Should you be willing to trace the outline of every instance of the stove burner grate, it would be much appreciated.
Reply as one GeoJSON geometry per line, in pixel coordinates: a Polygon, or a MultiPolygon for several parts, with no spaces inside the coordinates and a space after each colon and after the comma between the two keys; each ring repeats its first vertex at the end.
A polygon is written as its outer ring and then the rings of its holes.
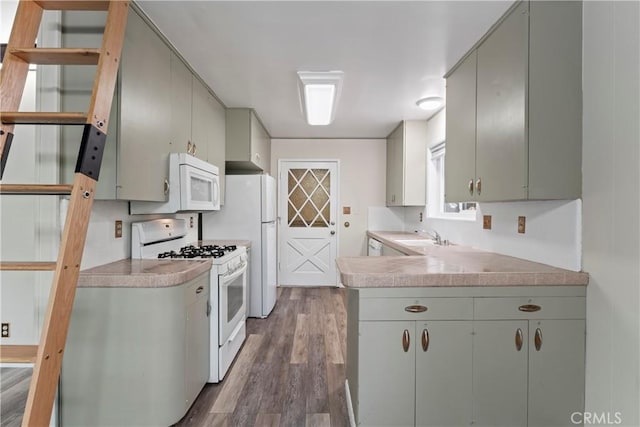
{"type": "Polygon", "coordinates": [[[233,252],[237,249],[237,245],[225,245],[221,246],[217,245],[206,245],[200,246],[188,245],[180,249],[179,252],[173,251],[165,252],[158,254],[158,258],[218,258],[223,257],[227,253],[233,252]]]}

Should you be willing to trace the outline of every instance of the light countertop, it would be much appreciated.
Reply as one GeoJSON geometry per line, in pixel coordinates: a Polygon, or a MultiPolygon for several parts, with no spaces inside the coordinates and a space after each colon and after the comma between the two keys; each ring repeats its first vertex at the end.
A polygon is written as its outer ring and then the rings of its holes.
{"type": "Polygon", "coordinates": [[[211,269],[211,260],[205,259],[201,260],[139,259],[125,259],[81,271],[78,282],[78,287],[167,287],[180,285],[211,269]]]}
{"type": "Polygon", "coordinates": [[[342,257],[337,259],[337,263],[343,285],[347,287],[432,287],[463,286],[505,286],[572,285],[584,286],[588,284],[588,273],[576,272],[522,259],[457,245],[445,246],[432,245],[426,246],[406,246],[397,240],[425,239],[414,233],[368,231],[367,235],[395,249],[407,254],[408,256],[354,257],[342,257]]]}

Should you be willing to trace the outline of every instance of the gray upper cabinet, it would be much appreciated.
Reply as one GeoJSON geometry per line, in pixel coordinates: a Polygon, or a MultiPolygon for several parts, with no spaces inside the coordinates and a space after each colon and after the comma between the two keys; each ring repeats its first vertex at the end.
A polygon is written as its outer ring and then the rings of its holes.
{"type": "Polygon", "coordinates": [[[527,4],[523,2],[484,42],[477,50],[477,130],[476,153],[476,185],[475,192],[478,200],[513,200],[527,198],[526,125],[525,115],[527,60],[527,43],[528,27],[527,4]]]}
{"type": "Polygon", "coordinates": [[[118,179],[117,196],[121,199],[133,200],[166,201],[166,182],[168,182],[168,155],[171,150],[170,139],[171,131],[171,90],[167,90],[171,85],[171,50],[146,23],[137,13],[131,13],[128,18],[121,63],[120,131],[118,165],[118,179]]]}
{"type": "Polygon", "coordinates": [[[401,122],[398,126],[387,138],[387,185],[386,200],[387,206],[424,206],[426,202],[426,134],[427,130],[426,121],[411,120],[401,122]]]}
{"type": "Polygon", "coordinates": [[[205,85],[200,82],[194,75],[192,79],[193,95],[192,141],[196,146],[196,156],[201,158],[218,167],[219,171],[221,198],[221,204],[224,204],[224,189],[226,141],[225,109],[212,94],[205,85]]]}
{"type": "MultiPolygon", "coordinates": [[[[128,18],[118,79],[109,123],[107,140],[95,198],[166,202],[166,186],[168,182],[168,154],[172,152],[188,152],[219,167],[221,190],[224,191],[225,157],[225,108],[205,85],[201,83],[180,57],[137,12],[134,6],[128,18]]],[[[62,40],[65,47],[100,47],[106,14],[66,11],[63,14],[62,40]]],[[[90,98],[96,66],[64,66],[61,75],[61,102],[64,111],[86,111],[90,98]]],[[[68,182],[72,180],[82,130],[74,127],[62,127],[61,182],[68,182]]]]}
{"type": "Polygon", "coordinates": [[[226,158],[227,170],[250,171],[260,171],[269,172],[270,166],[270,136],[261,124],[254,111],[248,108],[232,108],[226,110],[226,158]]]}
{"type": "Polygon", "coordinates": [[[475,176],[476,126],[476,80],[477,52],[473,51],[459,66],[456,71],[447,80],[446,96],[447,100],[446,115],[445,190],[445,200],[470,200],[474,195],[475,176]]]}
{"type": "MultiPolygon", "coordinates": [[[[191,72],[178,56],[172,52],[171,57],[171,138],[170,142],[171,152],[191,152],[192,140],[192,76],[191,72]]],[[[199,154],[197,148],[195,153],[199,154]]]]}
{"type": "Polygon", "coordinates": [[[447,201],[497,201],[539,199],[575,199],[581,196],[581,3],[566,1],[548,2],[518,2],[479,43],[477,47],[447,75],[447,137],[445,194],[447,201]]]}

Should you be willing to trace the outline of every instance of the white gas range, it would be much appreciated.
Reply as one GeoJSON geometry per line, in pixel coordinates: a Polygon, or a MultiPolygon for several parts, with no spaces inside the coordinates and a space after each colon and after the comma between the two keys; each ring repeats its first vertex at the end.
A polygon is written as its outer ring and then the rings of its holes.
{"type": "Polygon", "coordinates": [[[210,297],[210,375],[208,383],[216,383],[222,380],[245,339],[246,335],[245,320],[246,316],[247,256],[245,247],[232,245],[221,246],[215,245],[192,245],[187,242],[187,222],[182,219],[160,219],[132,224],[132,258],[139,259],[172,258],[177,261],[207,258],[212,260],[210,279],[211,290],[210,297]]]}

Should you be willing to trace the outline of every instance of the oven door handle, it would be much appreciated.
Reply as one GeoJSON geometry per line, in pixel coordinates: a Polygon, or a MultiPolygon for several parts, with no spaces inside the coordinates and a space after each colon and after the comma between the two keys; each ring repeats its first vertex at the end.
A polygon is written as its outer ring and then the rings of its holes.
{"type": "Polygon", "coordinates": [[[233,280],[246,272],[247,267],[247,263],[245,262],[237,270],[230,274],[226,274],[221,276],[222,282],[223,280],[222,286],[226,285],[226,283],[233,281],[233,280]]]}

